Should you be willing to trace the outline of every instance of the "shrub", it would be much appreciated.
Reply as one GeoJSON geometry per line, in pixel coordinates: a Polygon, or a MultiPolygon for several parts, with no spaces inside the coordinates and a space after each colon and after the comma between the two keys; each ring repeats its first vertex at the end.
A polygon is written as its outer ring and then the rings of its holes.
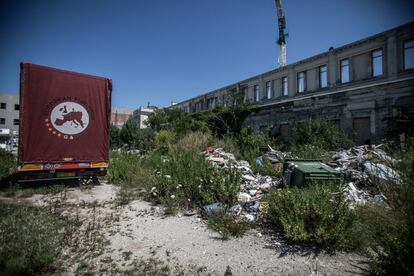
{"type": "Polygon", "coordinates": [[[0,208],[0,270],[6,275],[24,275],[46,273],[53,269],[53,262],[59,253],[67,235],[72,231],[73,222],[46,208],[39,208],[15,206],[8,206],[2,205],[0,208]]]}
{"type": "Polygon", "coordinates": [[[326,120],[317,118],[319,119],[311,119],[305,122],[296,122],[293,126],[293,133],[292,133],[296,147],[298,145],[311,144],[316,146],[325,150],[335,150],[348,147],[352,145],[352,141],[350,139],[340,128],[340,127],[326,120]]]}
{"type": "Polygon", "coordinates": [[[261,166],[256,163],[257,158],[250,162],[251,163],[253,172],[261,174],[266,176],[281,177],[281,169],[282,171],[281,165],[283,164],[272,164],[269,159],[264,156],[263,156],[258,158],[263,162],[263,166],[261,166]]]}
{"type": "Polygon", "coordinates": [[[270,221],[285,234],[286,238],[293,241],[310,243],[314,243],[334,249],[347,247],[347,233],[352,226],[353,215],[348,205],[342,192],[333,184],[315,183],[307,187],[301,188],[294,187],[286,189],[282,191],[272,191],[269,197],[269,203],[268,216],[270,221]]]}
{"type": "Polygon", "coordinates": [[[183,204],[187,204],[191,206],[202,206],[216,201],[220,201],[224,204],[229,205],[233,204],[237,199],[237,192],[239,191],[240,175],[236,170],[220,170],[212,166],[198,150],[180,150],[173,150],[170,154],[166,162],[161,162],[158,170],[156,187],[158,195],[162,198],[174,196],[175,198],[180,199],[183,204]]]}
{"type": "Polygon", "coordinates": [[[211,132],[218,137],[222,137],[228,135],[234,136],[239,134],[242,128],[244,122],[248,115],[256,111],[256,107],[251,105],[244,104],[240,104],[235,106],[230,104],[230,107],[225,107],[221,106],[214,109],[200,112],[192,114],[192,117],[202,125],[206,124],[211,132]]]}
{"type": "Polygon", "coordinates": [[[179,109],[172,109],[164,108],[157,110],[152,114],[148,117],[147,121],[150,127],[155,130],[158,131],[167,129],[172,131],[181,136],[183,136],[189,132],[199,130],[203,131],[206,130],[205,123],[194,119],[191,114],[185,112],[179,109]]]}
{"type": "Polygon", "coordinates": [[[111,124],[110,127],[109,131],[109,135],[110,147],[112,148],[116,148],[121,146],[122,144],[120,134],[121,130],[117,127],[116,126],[111,124]]]}
{"type": "Polygon", "coordinates": [[[175,132],[174,132],[170,130],[160,130],[156,137],[156,145],[157,151],[161,154],[165,155],[169,152],[169,148],[171,145],[175,140],[176,136],[175,132]]]}
{"type": "Polygon", "coordinates": [[[238,144],[242,153],[243,157],[248,157],[247,159],[253,155],[256,157],[261,154],[261,147],[263,147],[269,144],[272,144],[272,141],[269,136],[261,132],[255,133],[253,133],[253,131],[251,127],[246,127],[241,130],[241,131],[237,138],[238,144]]]}
{"type": "Polygon", "coordinates": [[[208,217],[208,228],[209,228],[219,233],[222,237],[225,240],[229,239],[230,236],[239,237],[243,236],[246,231],[251,228],[251,224],[247,221],[242,219],[237,220],[235,217],[224,210],[222,211],[212,212],[208,217]]]}
{"type": "Polygon", "coordinates": [[[399,275],[414,275],[414,264],[412,260],[414,259],[414,190],[414,140],[411,140],[405,150],[400,151],[396,153],[396,157],[399,161],[394,167],[398,172],[400,176],[400,181],[398,184],[391,180],[378,185],[380,189],[388,199],[389,208],[378,209],[379,207],[367,209],[363,209],[359,211],[359,219],[365,227],[365,231],[372,237],[371,246],[375,253],[371,257],[371,268],[376,274],[399,275]]]}
{"type": "Polygon", "coordinates": [[[200,151],[204,151],[207,147],[212,145],[213,143],[214,145],[214,140],[211,134],[198,131],[196,132],[191,132],[176,142],[174,146],[177,148],[184,149],[189,150],[187,149],[192,149],[200,151]]]}
{"type": "Polygon", "coordinates": [[[155,134],[153,130],[149,128],[140,129],[136,123],[133,120],[129,119],[122,128],[120,132],[120,139],[122,144],[126,144],[128,148],[137,149],[143,152],[147,152],[154,148],[155,144],[155,134]]]}
{"type": "Polygon", "coordinates": [[[2,149],[0,149],[0,161],[1,159],[0,166],[0,180],[1,180],[7,177],[12,174],[15,170],[16,166],[16,162],[15,158],[12,154],[8,153],[2,149]]]}

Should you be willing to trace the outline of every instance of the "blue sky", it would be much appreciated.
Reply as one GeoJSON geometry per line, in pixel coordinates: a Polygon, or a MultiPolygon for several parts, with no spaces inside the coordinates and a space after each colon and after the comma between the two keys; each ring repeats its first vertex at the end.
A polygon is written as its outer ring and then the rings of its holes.
{"type": "MultiPolygon", "coordinates": [[[[113,105],[135,108],[148,103],[166,107],[172,100],[180,101],[221,87],[275,68],[277,63],[277,26],[274,0],[121,0],[0,0],[0,91],[17,94],[19,87],[19,62],[23,61],[113,78],[113,105]]],[[[288,64],[325,51],[331,46],[336,47],[414,20],[414,1],[392,0],[282,0],[289,36],[287,40],[287,57],[288,64]]]]}

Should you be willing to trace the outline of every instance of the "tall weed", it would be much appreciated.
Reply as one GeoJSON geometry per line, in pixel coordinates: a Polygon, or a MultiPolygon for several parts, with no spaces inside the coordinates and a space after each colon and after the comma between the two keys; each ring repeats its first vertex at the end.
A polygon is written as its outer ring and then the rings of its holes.
{"type": "Polygon", "coordinates": [[[335,184],[317,183],[304,188],[293,187],[280,191],[273,191],[269,197],[269,202],[268,217],[271,222],[286,235],[288,239],[296,242],[315,243],[333,249],[348,247],[347,238],[347,234],[352,225],[353,215],[343,194],[335,184]]]}
{"type": "Polygon", "coordinates": [[[0,271],[6,275],[24,275],[49,274],[53,269],[53,263],[55,259],[59,254],[66,237],[70,234],[75,225],[73,221],[63,217],[47,208],[40,208],[16,206],[0,205],[0,271]]]}
{"type": "Polygon", "coordinates": [[[372,237],[371,247],[375,253],[371,257],[371,267],[374,273],[378,274],[397,275],[414,275],[414,190],[414,141],[412,138],[405,149],[396,152],[395,156],[399,161],[394,165],[394,169],[399,173],[400,179],[398,183],[393,180],[385,181],[377,184],[379,188],[387,198],[389,208],[374,207],[367,210],[359,210],[360,221],[366,226],[367,233],[372,237]]]}
{"type": "Polygon", "coordinates": [[[162,198],[174,196],[176,198],[181,199],[181,203],[191,206],[202,206],[217,201],[230,205],[236,201],[239,189],[240,175],[236,170],[220,170],[212,166],[198,150],[181,150],[173,150],[167,160],[161,163],[157,175],[157,182],[156,187],[158,195],[162,198]]]}

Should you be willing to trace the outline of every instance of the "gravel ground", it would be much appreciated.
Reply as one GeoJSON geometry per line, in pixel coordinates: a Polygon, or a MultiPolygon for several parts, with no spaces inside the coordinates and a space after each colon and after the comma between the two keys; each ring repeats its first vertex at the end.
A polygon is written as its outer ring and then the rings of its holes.
{"type": "MultiPolygon", "coordinates": [[[[241,238],[223,241],[218,234],[208,229],[204,221],[196,216],[164,216],[161,208],[137,199],[124,206],[116,206],[113,202],[116,197],[117,187],[104,183],[89,189],[69,188],[60,197],[68,214],[79,216],[84,221],[72,248],[65,248],[61,262],[67,270],[65,274],[75,274],[85,270],[105,275],[121,273],[128,270],[136,270],[138,260],[155,259],[170,267],[172,272],[188,275],[223,275],[228,265],[234,275],[344,275],[367,274],[366,260],[357,254],[343,253],[329,254],[325,252],[319,252],[315,249],[297,246],[293,247],[285,244],[274,235],[251,230],[241,238]],[[95,245],[102,242],[102,246],[95,245]]],[[[24,200],[35,205],[45,205],[49,196],[35,195],[24,200]]]]}

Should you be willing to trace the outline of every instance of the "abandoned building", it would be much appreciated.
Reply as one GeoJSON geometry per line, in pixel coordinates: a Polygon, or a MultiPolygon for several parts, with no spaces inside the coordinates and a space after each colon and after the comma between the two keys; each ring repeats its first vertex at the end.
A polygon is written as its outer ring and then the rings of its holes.
{"type": "Polygon", "coordinates": [[[133,109],[121,107],[112,107],[111,110],[111,117],[110,121],[112,125],[119,127],[117,128],[122,128],[122,127],[128,120],[132,115],[133,113],[133,109]]]}
{"type": "Polygon", "coordinates": [[[244,102],[255,103],[260,109],[246,119],[245,124],[251,126],[256,130],[270,129],[274,133],[289,139],[292,124],[296,121],[304,121],[310,118],[324,118],[337,124],[345,131],[354,137],[356,144],[377,143],[386,137],[403,138],[405,133],[412,132],[412,124],[414,117],[414,21],[401,26],[337,48],[331,47],[328,51],[250,78],[184,101],[173,106],[188,112],[195,112],[214,108],[220,105],[226,106],[230,104],[231,90],[245,98],[244,102]]]}

